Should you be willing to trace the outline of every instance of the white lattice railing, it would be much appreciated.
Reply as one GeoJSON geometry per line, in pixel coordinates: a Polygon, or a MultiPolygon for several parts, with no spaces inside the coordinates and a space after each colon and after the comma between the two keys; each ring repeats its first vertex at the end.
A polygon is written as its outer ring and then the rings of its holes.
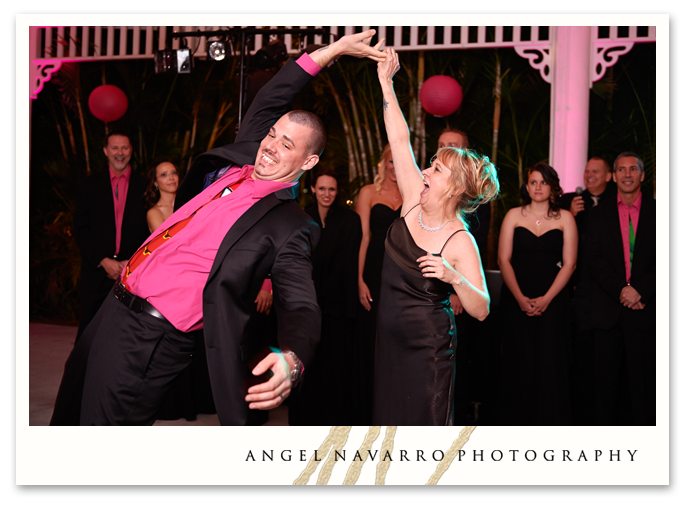
{"type": "MultiPolygon", "coordinates": [[[[228,27],[178,27],[78,26],[38,27],[31,32],[36,38],[34,60],[90,61],[97,60],[153,58],[155,51],[166,47],[167,36],[174,32],[212,31],[228,27]]],[[[394,47],[397,51],[418,50],[489,48],[496,47],[511,47],[549,43],[550,33],[549,27],[529,26],[494,26],[396,27],[377,26],[377,38],[386,37],[388,46],[394,47]]],[[[655,41],[655,26],[635,27],[613,27],[594,27],[594,43],[610,44],[614,42],[630,43],[655,41]]],[[[297,54],[308,43],[325,43],[319,35],[301,38],[289,34],[283,36],[289,54],[297,54]]],[[[196,57],[205,58],[207,37],[187,37],[187,45],[196,57]]],[[[329,28],[332,41],[345,34],[355,33],[372,27],[334,26],[329,28]]],[[[252,54],[264,45],[266,35],[256,34],[250,38],[249,47],[252,54]]],[[[173,38],[172,49],[178,49],[181,43],[180,38],[173,38]]]]}

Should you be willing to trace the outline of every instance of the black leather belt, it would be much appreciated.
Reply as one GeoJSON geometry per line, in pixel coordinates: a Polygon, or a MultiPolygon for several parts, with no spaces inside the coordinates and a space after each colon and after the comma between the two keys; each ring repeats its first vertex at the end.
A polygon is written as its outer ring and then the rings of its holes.
{"type": "Polygon", "coordinates": [[[131,310],[137,313],[145,312],[157,318],[167,322],[166,318],[148,302],[144,299],[135,295],[130,292],[118,281],[115,285],[114,292],[116,298],[131,310]]]}

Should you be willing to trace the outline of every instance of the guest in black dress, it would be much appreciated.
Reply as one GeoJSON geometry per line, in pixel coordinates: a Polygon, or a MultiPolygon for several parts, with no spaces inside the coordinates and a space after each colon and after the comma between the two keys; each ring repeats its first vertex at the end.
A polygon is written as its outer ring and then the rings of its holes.
{"type": "Polygon", "coordinates": [[[358,290],[357,281],[358,253],[361,241],[361,226],[359,216],[353,211],[337,204],[338,189],[337,176],[333,170],[326,168],[318,170],[311,188],[316,201],[304,210],[322,227],[319,243],[312,254],[313,276],[318,302],[322,311],[321,338],[312,364],[304,373],[300,389],[292,393],[289,405],[289,424],[294,425],[353,425],[357,403],[353,386],[352,368],[356,356],[354,346],[358,306],[358,290]]]}
{"type": "Polygon", "coordinates": [[[402,216],[394,221],[387,234],[381,282],[381,298],[378,318],[375,365],[374,425],[453,425],[456,328],[449,295],[456,292],[466,312],[482,321],[489,313],[489,297],[476,242],[468,230],[464,216],[497,195],[499,188],[495,167],[488,160],[472,151],[451,147],[439,149],[430,166],[421,173],[412,154],[408,128],[397,102],[392,79],[399,67],[397,54],[388,48],[385,62],[378,64],[378,75],[383,92],[384,120],[391,146],[397,180],[403,199],[402,216]]]}
{"type": "Polygon", "coordinates": [[[571,307],[567,286],[576,266],[578,234],[574,217],[568,212],[561,212],[558,203],[562,192],[557,174],[553,168],[544,163],[539,163],[529,169],[526,185],[520,189],[525,205],[510,210],[503,220],[498,247],[498,262],[504,281],[501,298],[502,327],[501,390],[500,422],[504,425],[563,425],[571,423],[570,391],[569,379],[571,328],[571,307]]]}
{"type": "Polygon", "coordinates": [[[378,167],[378,173],[373,184],[364,186],[360,191],[356,201],[356,211],[360,217],[362,230],[362,238],[360,246],[358,262],[358,289],[360,302],[357,345],[358,353],[353,381],[360,403],[356,410],[356,425],[370,425],[372,421],[373,397],[374,351],[385,239],[387,231],[396,218],[400,215],[402,200],[396,180],[396,174],[390,146],[384,148],[378,167]]]}

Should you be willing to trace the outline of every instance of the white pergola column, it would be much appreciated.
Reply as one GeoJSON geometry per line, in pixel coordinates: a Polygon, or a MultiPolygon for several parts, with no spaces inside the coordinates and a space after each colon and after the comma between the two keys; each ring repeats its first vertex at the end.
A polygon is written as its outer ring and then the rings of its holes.
{"type": "Polygon", "coordinates": [[[585,26],[551,26],[553,46],[551,93],[550,165],[557,171],[564,192],[572,192],[579,186],[583,186],[583,172],[587,161],[588,151],[589,99],[591,83],[591,27],[585,26]]]}

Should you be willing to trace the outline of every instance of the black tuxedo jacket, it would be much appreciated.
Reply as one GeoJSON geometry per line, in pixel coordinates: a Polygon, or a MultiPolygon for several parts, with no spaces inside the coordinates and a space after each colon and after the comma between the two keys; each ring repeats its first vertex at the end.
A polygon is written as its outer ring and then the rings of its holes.
{"type": "MultiPolygon", "coordinates": [[[[265,196],[244,213],[229,230],[218,251],[203,291],[204,337],[212,390],[221,425],[245,425],[253,422],[245,398],[252,377],[248,363],[268,342],[268,336],[248,335],[248,322],[254,306],[254,300],[264,279],[269,276],[273,281],[274,306],[278,321],[278,342],[281,347],[293,350],[308,368],[319,340],[321,317],[313,284],[310,256],[319,239],[319,226],[295,202],[298,190],[297,186],[265,196]]],[[[291,59],[270,82],[261,89],[248,111],[234,144],[214,149],[199,156],[192,165],[176,196],[176,203],[178,207],[202,190],[205,174],[231,164],[253,164],[261,140],[312,77],[291,59]]]]}
{"type": "Polygon", "coordinates": [[[645,309],[636,311],[627,308],[619,302],[620,291],[627,285],[625,269],[624,254],[617,205],[617,198],[610,199],[592,209],[589,219],[585,249],[585,263],[589,273],[590,281],[589,313],[591,326],[598,329],[607,330],[615,326],[624,311],[625,316],[636,318],[641,321],[641,331],[655,332],[655,279],[656,259],[655,200],[643,194],[639,219],[637,227],[630,284],[641,296],[641,300],[645,305],[645,309]]]}
{"type": "MultiPolygon", "coordinates": [[[[577,265],[570,282],[570,290],[576,286],[576,291],[588,290],[589,282],[588,273],[584,268],[586,233],[591,210],[595,207],[591,197],[592,195],[588,190],[584,190],[580,195],[583,199],[584,203],[584,210],[577,214],[575,220],[578,230],[578,250],[577,265]]],[[[586,324],[588,309],[581,299],[584,298],[575,292],[574,297],[580,299],[576,306],[577,314],[577,318],[585,321],[579,322],[579,327],[586,324]]],[[[599,206],[607,200],[611,198],[616,198],[617,192],[614,188],[613,184],[609,183],[604,191],[599,197],[599,206]]],[[[569,211],[573,199],[577,196],[577,192],[572,192],[564,194],[560,200],[560,207],[565,210],[569,211]]]]}
{"type": "MultiPolygon", "coordinates": [[[[103,258],[113,258],[116,244],[116,238],[114,204],[110,179],[110,173],[107,169],[83,179],[79,189],[74,212],[73,234],[81,253],[81,289],[86,293],[98,290],[107,277],[105,270],[99,264],[103,258]]],[[[149,235],[143,198],[146,187],[146,178],[131,172],[122,223],[120,251],[117,260],[127,260],[132,256],[149,235]]]]}
{"type": "MultiPolygon", "coordinates": [[[[575,219],[578,229],[580,242],[584,241],[586,237],[586,230],[588,223],[589,215],[590,210],[595,206],[591,197],[592,195],[589,190],[585,190],[579,195],[583,198],[584,204],[584,211],[578,213],[575,219]]],[[[616,198],[617,192],[612,183],[609,183],[604,191],[599,197],[599,206],[608,199],[612,198],[616,198]]],[[[577,196],[577,192],[571,192],[563,195],[560,200],[560,206],[561,208],[569,211],[572,201],[577,196]]]]}

